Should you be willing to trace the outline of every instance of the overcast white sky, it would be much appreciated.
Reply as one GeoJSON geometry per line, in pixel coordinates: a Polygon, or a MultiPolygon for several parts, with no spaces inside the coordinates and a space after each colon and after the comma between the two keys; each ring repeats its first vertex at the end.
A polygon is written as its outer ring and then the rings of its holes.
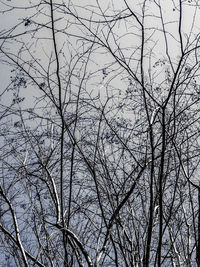
{"type": "MultiPolygon", "coordinates": [[[[38,11],[34,8],[30,9],[26,9],[20,8],[29,5],[36,5],[41,1],[34,1],[20,0],[10,0],[12,1],[2,0],[0,3],[0,11],[5,11],[0,14],[1,30],[0,28],[1,37],[8,30],[20,23],[26,18],[30,18],[40,23],[45,23],[50,19],[44,14],[49,12],[48,8],[43,10],[43,15],[38,16],[32,16],[38,11]],[[7,10],[12,6],[17,8],[11,8],[9,12],[5,12],[7,10]]],[[[162,8],[163,21],[166,23],[166,31],[168,31],[169,50],[169,54],[173,55],[175,60],[180,54],[180,49],[178,33],[179,7],[179,1],[171,1],[161,0],[156,2],[158,2],[162,8]]],[[[151,28],[149,35],[153,34],[153,29],[157,29],[153,36],[153,40],[158,43],[156,45],[157,58],[167,57],[166,56],[163,32],[158,30],[161,26],[160,13],[160,9],[154,0],[147,0],[146,5],[145,28],[151,28]]],[[[76,5],[76,10],[79,15],[86,18],[90,18],[91,11],[100,13],[97,3],[99,3],[102,11],[107,15],[112,14],[114,9],[116,13],[126,8],[125,4],[123,0],[113,1],[102,0],[98,1],[90,0],[84,1],[74,0],[70,2],[76,5]]],[[[194,5],[194,1],[183,1],[184,5],[183,6],[182,27],[184,42],[185,44],[187,38],[191,33],[192,28],[192,35],[199,31],[200,19],[200,9],[194,5]]],[[[49,36],[51,33],[48,29],[40,31],[38,37],[42,38],[37,42],[37,46],[31,48],[35,56],[42,58],[43,64],[48,63],[49,57],[52,51],[51,46],[51,42],[44,38],[49,36]]],[[[0,62],[0,70],[1,92],[10,82],[10,68],[0,62]]],[[[131,33],[137,30],[132,28],[128,29],[129,34],[120,39],[120,46],[124,48],[138,43],[136,36],[131,33]]],[[[140,0],[135,1],[129,0],[127,2],[137,15],[141,17],[142,8],[141,8],[144,1],[140,0]]],[[[12,40],[6,44],[8,44],[11,52],[18,54],[19,43],[12,40]]],[[[100,55],[97,55],[96,63],[98,63],[101,69],[109,60],[108,58],[100,55]]],[[[11,34],[21,33],[27,30],[31,30],[31,25],[25,28],[23,23],[11,32],[11,34]]],[[[57,25],[58,28],[63,29],[65,25],[65,19],[61,13],[57,13],[55,17],[60,19],[57,25]]],[[[114,30],[118,34],[122,36],[127,29],[123,23],[120,23],[114,30]]],[[[25,37],[21,37],[25,42],[27,46],[31,45],[32,41],[29,34],[25,37]]],[[[58,45],[61,47],[65,41],[66,35],[60,35],[58,45]]],[[[69,30],[75,35],[78,27],[71,27],[70,25],[69,30]]],[[[146,48],[150,50],[150,46],[155,44],[149,42],[146,48]]],[[[63,50],[66,56],[69,50],[63,50]]],[[[63,2],[58,0],[54,3],[61,3],[63,2]]],[[[93,15],[94,19],[99,16],[93,15]]],[[[91,65],[91,69],[95,66],[91,65]]],[[[99,77],[99,82],[102,80],[99,77]]],[[[192,36],[190,37],[196,39],[192,36]]]]}

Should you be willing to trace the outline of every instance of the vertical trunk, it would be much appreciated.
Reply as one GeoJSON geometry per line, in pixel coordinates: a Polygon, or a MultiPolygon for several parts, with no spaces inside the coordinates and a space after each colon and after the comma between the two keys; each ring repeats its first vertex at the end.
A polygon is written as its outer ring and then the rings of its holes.
{"type": "MultiPolygon", "coordinates": [[[[153,198],[153,182],[154,164],[154,157],[152,156],[151,176],[150,187],[150,197],[149,214],[149,222],[148,226],[147,241],[145,255],[144,261],[144,265],[145,267],[149,266],[150,251],[151,247],[152,232],[153,226],[153,215],[154,211],[153,198]]],[[[152,155],[153,155],[154,152],[152,150],[152,155]]]]}
{"type": "Polygon", "coordinates": [[[197,243],[196,254],[196,258],[197,266],[200,266],[200,186],[198,189],[198,207],[199,205],[198,214],[198,228],[197,243]]]}
{"type": "Polygon", "coordinates": [[[158,250],[157,248],[158,256],[158,267],[161,267],[162,246],[163,222],[163,189],[162,191],[163,183],[164,170],[165,152],[165,111],[163,108],[162,121],[162,141],[161,160],[160,165],[159,184],[159,216],[160,214],[159,221],[159,233],[158,250]]]}

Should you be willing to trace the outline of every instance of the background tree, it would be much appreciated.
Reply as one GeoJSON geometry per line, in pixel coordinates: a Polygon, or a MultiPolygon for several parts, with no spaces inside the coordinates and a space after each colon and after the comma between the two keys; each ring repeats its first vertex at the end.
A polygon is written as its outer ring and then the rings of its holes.
{"type": "Polygon", "coordinates": [[[135,2],[126,0],[117,1],[52,1],[31,1],[20,4],[1,0],[1,19],[9,22],[1,32],[1,62],[12,72],[9,83],[1,91],[1,155],[1,183],[0,187],[1,215],[0,223],[1,239],[1,264],[9,266],[187,266],[200,266],[200,248],[199,183],[198,179],[199,163],[199,41],[198,25],[199,7],[198,1],[155,1],[139,0],[135,2]]]}

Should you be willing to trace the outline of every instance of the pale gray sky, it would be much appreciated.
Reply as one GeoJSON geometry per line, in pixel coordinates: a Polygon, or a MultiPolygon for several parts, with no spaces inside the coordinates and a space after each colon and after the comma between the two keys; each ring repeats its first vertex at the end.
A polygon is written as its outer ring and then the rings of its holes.
{"type": "MultiPolygon", "coordinates": [[[[164,39],[160,17],[160,10],[162,9],[163,20],[166,24],[165,29],[167,32],[169,54],[175,62],[180,55],[180,45],[178,33],[179,7],[179,0],[172,1],[158,0],[160,1],[146,0],[145,17],[145,27],[150,29],[146,31],[146,35],[151,36],[151,40],[145,47],[146,51],[154,47],[156,54],[152,54],[151,62],[166,59],[166,53],[164,39]]],[[[49,21],[49,14],[50,10],[46,7],[42,7],[42,13],[38,16],[34,15],[37,9],[22,9],[28,5],[26,0],[17,1],[15,0],[10,1],[2,0],[0,3],[0,10],[11,10],[0,14],[1,27],[1,33],[8,30],[17,24],[19,24],[17,28],[12,31],[11,34],[23,33],[25,31],[30,31],[35,27],[31,25],[24,27],[23,19],[30,18],[38,23],[44,23],[49,21]],[[11,9],[12,6],[17,8],[11,9]]],[[[31,49],[32,57],[40,58],[42,66],[47,70],[53,47],[52,42],[48,39],[51,35],[51,31],[46,28],[42,30],[41,29],[33,36],[39,38],[37,42],[33,42],[31,33],[17,38],[18,42],[14,41],[6,42],[6,50],[9,46],[9,51],[17,55],[19,47],[21,46],[20,39],[31,49]]],[[[126,8],[124,0],[112,1],[103,0],[97,1],[90,0],[82,1],[75,0],[70,2],[75,5],[78,15],[85,18],[90,18],[93,11],[93,19],[99,19],[100,7],[103,12],[108,16],[114,13],[117,14],[126,8]]],[[[194,1],[183,1],[183,15],[182,20],[183,42],[185,44],[188,37],[195,39],[194,35],[199,32],[200,18],[200,9],[194,5],[194,1]]],[[[123,24],[123,22],[117,24],[113,30],[119,37],[119,43],[120,47],[125,49],[128,47],[140,45],[140,30],[133,27],[133,18],[131,23],[123,24]]],[[[73,54],[80,44],[77,39],[70,38],[71,47],[66,45],[66,40],[67,36],[64,34],[59,34],[57,37],[58,48],[63,47],[63,52],[66,58],[69,58],[70,52],[73,54]]],[[[67,16],[59,12],[54,14],[58,21],[56,25],[58,29],[77,35],[80,34],[84,35],[78,27],[66,23],[67,16]]],[[[102,54],[103,50],[99,50],[88,68],[94,72],[105,67],[113,59],[107,54],[102,54]]],[[[0,63],[0,69],[1,91],[10,83],[10,73],[9,68],[0,63]]],[[[128,0],[127,3],[137,15],[140,20],[142,16],[142,5],[144,1],[140,0],[134,1],[128,0]]],[[[103,87],[106,81],[102,84],[102,77],[98,75],[95,82],[97,87],[99,83],[103,87]]],[[[30,59],[30,55],[25,52],[22,55],[24,60],[30,59]]],[[[131,49],[123,51],[127,57],[131,54],[131,49]]],[[[146,71],[148,73],[149,61],[145,59],[146,71]]],[[[41,1],[29,1],[31,5],[39,3],[41,1]]],[[[102,39],[104,34],[107,34],[106,29],[102,28],[102,39]]],[[[120,84],[118,79],[118,85],[122,88],[124,83],[120,84]]],[[[158,81],[163,77],[158,75],[158,81]]],[[[55,1],[55,3],[62,3],[62,1],[55,1]]],[[[21,91],[26,95],[25,90],[21,91]]],[[[113,79],[113,85],[116,84],[113,79]]],[[[32,95],[29,90],[28,94],[32,95]]],[[[72,11],[74,9],[71,4],[72,11]]],[[[132,64],[132,68],[136,67],[132,64]]],[[[111,40],[111,45],[114,45],[111,40]]],[[[95,81],[91,79],[92,83],[95,81]]]]}

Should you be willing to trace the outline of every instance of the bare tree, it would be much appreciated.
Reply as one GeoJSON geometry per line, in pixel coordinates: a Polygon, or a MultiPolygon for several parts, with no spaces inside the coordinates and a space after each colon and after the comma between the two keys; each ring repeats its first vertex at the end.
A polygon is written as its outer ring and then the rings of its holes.
{"type": "Polygon", "coordinates": [[[200,209],[198,172],[199,168],[199,102],[200,98],[199,67],[199,37],[198,26],[199,6],[198,1],[175,0],[166,2],[161,0],[113,1],[56,1],[50,0],[16,4],[11,1],[1,0],[1,20],[11,18],[0,34],[1,41],[0,52],[2,65],[7,66],[11,74],[7,87],[2,89],[0,116],[1,120],[0,155],[1,162],[0,197],[1,264],[9,266],[96,266],[200,266],[200,209]]]}

